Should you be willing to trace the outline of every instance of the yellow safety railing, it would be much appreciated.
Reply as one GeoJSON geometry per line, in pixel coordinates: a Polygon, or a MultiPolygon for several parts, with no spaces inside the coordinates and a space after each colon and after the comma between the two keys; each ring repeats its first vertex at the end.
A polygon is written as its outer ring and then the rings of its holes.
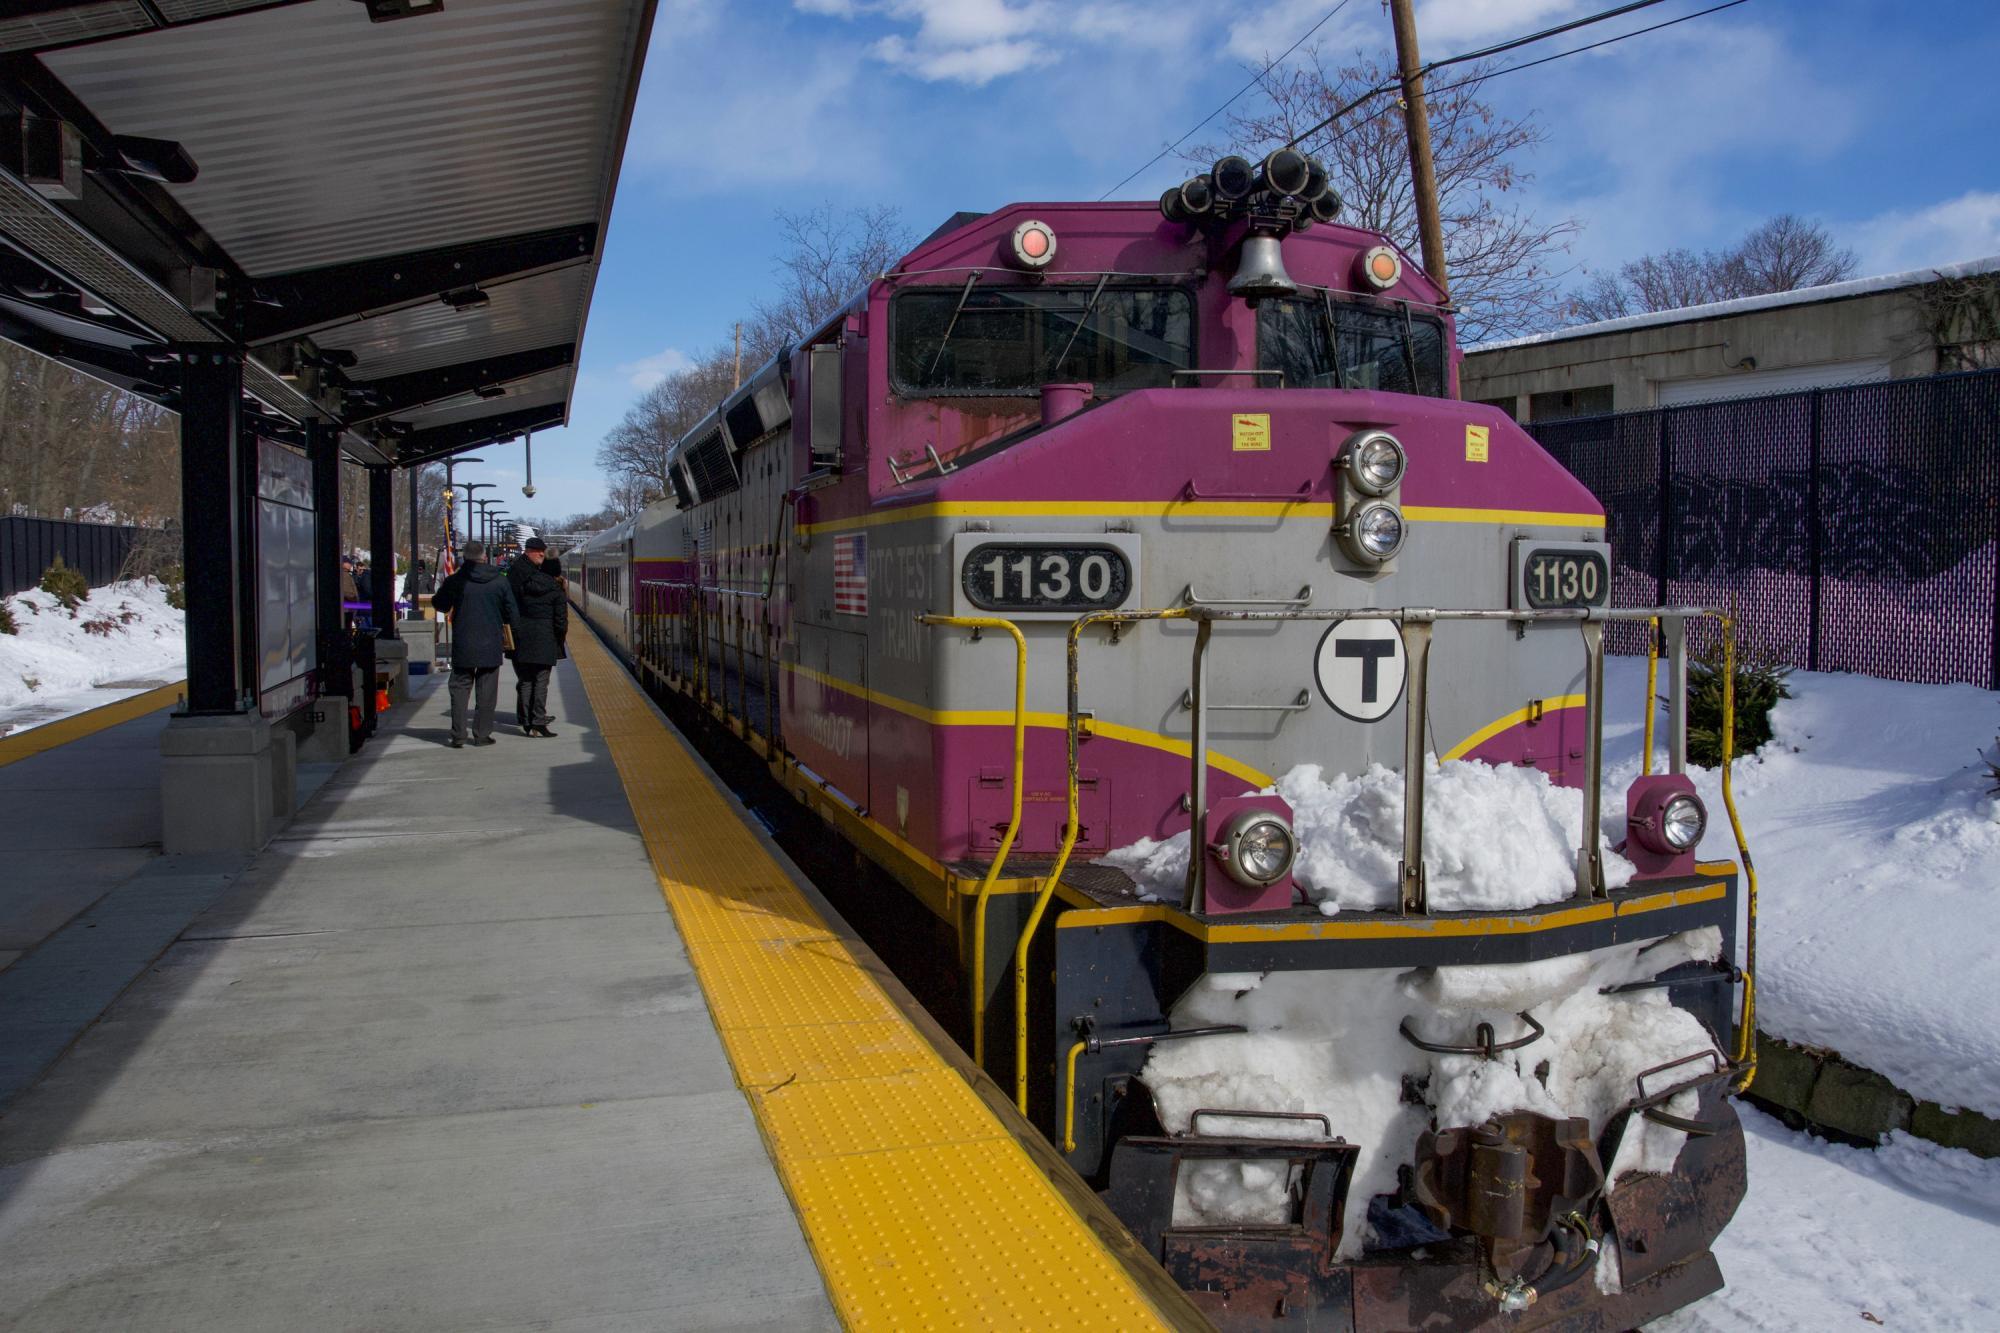
{"type": "Polygon", "coordinates": [[[1652,771],[1655,737],[1655,722],[1658,709],[1657,685],[1660,621],[1657,616],[1649,619],[1648,662],[1641,774],[1648,777],[1652,771]]]}
{"type": "MultiPolygon", "coordinates": [[[[1197,607],[1178,607],[1158,610],[1092,613],[1071,622],[1066,644],[1067,673],[1065,819],[1058,855],[1041,883],[1015,949],[1014,972],[1015,1101],[1020,1112],[1028,1111],[1028,1053],[1029,957],[1040,926],[1072,856],[1079,836],[1080,642],[1083,631],[1095,624],[1196,618],[1197,607]]],[[[1746,877],[1747,921],[1743,975],[1744,989],[1735,1062],[1742,1068],[1737,1090],[1747,1089],[1755,1075],[1755,959],[1758,880],[1733,791],[1735,625],[1731,615],[1689,607],[1672,613],[1678,622],[1692,615],[1712,615],[1720,621],[1724,651],[1722,797],[1746,877]]],[[[980,888],[974,914],[974,1056],[983,1063],[985,1018],[985,920],[990,895],[1018,834],[1024,780],[1026,641],[1016,625],[998,617],[918,616],[921,623],[1008,632],[1016,645],[1016,690],[1013,793],[1008,830],[980,888]]],[[[1651,772],[1658,684],[1658,633],[1649,647],[1644,772],[1651,772]]],[[[1066,1052],[1064,1131],[1065,1150],[1074,1150],[1074,1071],[1087,1043],[1077,1041],[1066,1052]]],[[[1219,613],[1202,610],[1201,619],[1331,619],[1329,613],[1219,613]]],[[[1478,611],[1422,613],[1428,618],[1556,618],[1547,614],[1478,611]]],[[[1372,609],[1348,614],[1380,619],[1397,613],[1372,609]]],[[[1657,632],[1663,618],[1655,614],[1648,623],[1657,632]]],[[[1601,619],[1620,618],[1616,611],[1596,614],[1601,619]]]]}
{"type": "Polygon", "coordinates": [[[1079,833],[1079,712],[1080,636],[1091,624],[1188,618],[1190,608],[1183,607],[1141,612],[1101,612],[1083,616],[1072,622],[1067,638],[1066,787],[1066,818],[1058,856],[1041,886],[1017,946],[1015,960],[1015,1073],[1017,1110],[1028,1113],[1028,1059],[1029,955],[1036,933],[1073,852],[1079,833]]]}
{"type": "Polygon", "coordinates": [[[974,910],[972,961],[972,989],[973,1057],[983,1068],[986,1000],[985,974],[987,910],[991,894],[1016,839],[1022,819],[1025,759],[1027,646],[1024,635],[1013,622],[997,617],[966,617],[923,614],[916,617],[921,623],[979,630],[993,629],[1008,633],[1014,641],[1016,656],[1014,703],[1012,788],[1009,822],[998,849],[980,884],[974,910]]]}
{"type": "MultiPolygon", "coordinates": [[[[1738,1093],[1748,1089],[1754,1080],[1757,1066],[1755,1036],[1755,959],[1758,893],[1757,874],[1733,794],[1733,763],[1735,708],[1735,628],[1733,616],[1718,612],[1724,648],[1723,713],[1721,743],[1721,786],[1724,805],[1744,870],[1747,904],[1743,974],[1744,987],[1735,1060],[1741,1069],[1736,1086],[1738,1093]]],[[[1645,715],[1641,775],[1652,773],[1657,711],[1660,617],[1650,618],[1645,715]]]]}
{"type": "Polygon", "coordinates": [[[1749,1088],[1756,1074],[1755,1011],[1755,957],[1758,899],[1758,878],[1733,795],[1733,754],[1735,707],[1734,671],[1736,646],[1733,617],[1724,613],[1721,618],[1724,654],[1723,708],[1721,747],[1721,779],[1723,799],[1744,869],[1747,899],[1743,984],[1744,988],[1735,1060],[1742,1069],[1736,1088],[1739,1093],[1749,1088]]]}
{"type": "Polygon", "coordinates": [[[1066,1155],[1075,1151],[1076,1145],[1074,1136],[1075,1130],[1076,1099],[1075,1084],[1078,1059],[1088,1046],[1088,1041],[1078,1040],[1069,1049],[1066,1060],[1065,1105],[1063,1140],[1063,1150],[1066,1155]]]}

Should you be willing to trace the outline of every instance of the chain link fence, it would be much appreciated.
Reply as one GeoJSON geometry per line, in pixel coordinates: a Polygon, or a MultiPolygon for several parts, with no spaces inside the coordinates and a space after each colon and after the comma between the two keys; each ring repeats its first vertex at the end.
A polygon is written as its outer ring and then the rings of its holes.
{"type": "MultiPolygon", "coordinates": [[[[1614,600],[1623,605],[1697,603],[1734,609],[1753,649],[1792,666],[1927,683],[1961,682],[2000,690],[2000,562],[2000,370],[1984,370],[1529,424],[1526,429],[1599,497],[1606,509],[1614,562],[1614,600]]],[[[1615,626],[1614,651],[1644,651],[1644,630],[1615,626]]]]}

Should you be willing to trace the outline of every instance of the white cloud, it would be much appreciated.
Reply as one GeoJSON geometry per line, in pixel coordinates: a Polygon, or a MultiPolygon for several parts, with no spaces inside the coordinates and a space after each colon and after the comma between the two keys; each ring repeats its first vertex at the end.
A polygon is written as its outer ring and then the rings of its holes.
{"type": "Polygon", "coordinates": [[[883,62],[930,82],[955,81],[977,87],[1052,59],[1054,55],[1033,41],[989,41],[963,46],[926,46],[893,34],[875,43],[870,53],[883,62]]]}
{"type": "Polygon", "coordinates": [[[1891,211],[1842,229],[1843,237],[1857,250],[1863,276],[1898,272],[2000,255],[2000,193],[1976,190],[1923,208],[1891,211]]]}
{"type": "Polygon", "coordinates": [[[976,87],[1039,66],[1055,63],[1085,47],[1113,44],[1150,50],[1177,49],[1192,34],[1198,18],[1192,7],[1142,3],[1136,0],[805,0],[794,0],[795,8],[804,13],[847,20],[871,17],[912,31],[893,32],[873,42],[868,52],[881,62],[927,82],[954,82],[976,87]]]}
{"type": "MultiPolygon", "coordinates": [[[[1531,33],[1606,6],[1581,0],[1428,0],[1417,8],[1416,17],[1421,54],[1429,60],[1456,54],[1477,44],[1483,46],[1531,33]]],[[[1392,39],[1393,31],[1385,18],[1382,27],[1385,42],[1392,39]]],[[[1606,34],[1616,30],[1615,22],[1601,30],[1606,34]]],[[[1635,18],[1640,25],[1648,20],[1635,18]]],[[[1597,40],[1595,36],[1578,41],[1597,40]]]]}
{"type": "Polygon", "coordinates": [[[667,348],[657,353],[617,365],[616,370],[632,388],[643,392],[650,389],[674,372],[693,366],[693,360],[677,348],[667,348]]]}
{"type": "MultiPolygon", "coordinates": [[[[1335,12],[1335,0],[1278,0],[1230,24],[1227,53],[1249,63],[1260,64],[1284,51],[1323,20],[1329,20],[1311,35],[1310,43],[1335,56],[1345,56],[1356,49],[1387,53],[1393,46],[1393,25],[1377,0],[1350,0],[1335,12]]],[[[1578,15],[1591,5],[1585,0],[1427,0],[1416,9],[1420,53],[1429,60],[1456,54],[1473,47],[1528,33],[1578,15]]]]}
{"type": "Polygon", "coordinates": [[[1551,142],[1529,165],[1544,178],[1528,191],[1534,209],[1543,217],[1576,216],[1585,224],[1575,257],[1587,266],[1604,268],[1671,245],[1698,248],[1731,240],[1772,213],[1803,210],[1778,187],[1758,189],[1759,173],[1778,163],[1788,172],[1829,158],[1855,133],[1862,107],[1852,91],[1769,28],[1713,22],[1671,29],[1520,76],[1531,84],[1502,79],[1489,86],[1495,99],[1539,94],[1535,111],[1551,142]]]}
{"type": "Polygon", "coordinates": [[[627,161],[664,184],[674,201],[719,195],[746,188],[769,190],[833,182],[848,186],[880,180],[889,162],[880,125],[872,121],[855,77],[863,62],[860,47],[823,38],[805,41],[782,31],[749,24],[730,24],[709,32],[656,32],[630,134],[627,161]]]}

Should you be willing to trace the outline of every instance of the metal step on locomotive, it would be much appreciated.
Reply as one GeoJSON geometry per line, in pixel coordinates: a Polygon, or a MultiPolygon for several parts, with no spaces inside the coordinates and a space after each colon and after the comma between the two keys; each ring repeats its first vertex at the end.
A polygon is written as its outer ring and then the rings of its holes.
{"type": "Polygon", "coordinates": [[[1223,1327],[1629,1328],[1721,1286],[1710,1246],[1744,1191],[1744,1145],[1726,1094],[1750,1079],[1754,883],[1748,861],[1696,862],[1707,812],[1686,769],[1687,643],[1729,626],[1700,608],[1610,609],[1616,573],[1594,497],[1500,412],[1453,399],[1459,352],[1437,289],[1381,236],[1343,225],[1319,163],[1284,150],[1256,165],[1231,157],[1152,204],[1024,204],[953,218],[808,337],[757,371],[671,450],[671,496],[569,555],[578,604],[650,684],[710,711],[800,800],[893,877],[912,938],[931,942],[964,978],[967,1047],[1210,1315],[1223,1327]],[[1462,762],[1581,792],[1573,874],[1535,902],[1483,907],[1439,898],[1425,845],[1484,830],[1426,828],[1427,790],[1462,762]],[[1306,893],[1293,811],[1273,784],[1306,764],[1339,781],[1379,765],[1404,775],[1392,861],[1354,902],[1306,893]],[[1599,841],[1606,629],[1664,647],[1665,769],[1631,785],[1615,884],[1599,841]],[[1448,997],[1468,978],[1542,977],[1572,961],[1608,1021],[1691,1035],[1659,1062],[1622,1049],[1580,1083],[1555,1031],[1562,995],[1515,1012],[1448,997]],[[1118,849],[1182,837],[1191,850],[1173,891],[1148,893],[1118,849]],[[1298,1020],[1261,1032],[1229,1008],[1257,986],[1302,998],[1298,1020]],[[1463,1090],[1504,1075],[1529,1092],[1458,1123],[1463,1090]],[[1169,1081],[1232,1041],[1237,1078],[1169,1081]],[[1258,1041],[1295,1065],[1259,1080],[1258,1041]]]}

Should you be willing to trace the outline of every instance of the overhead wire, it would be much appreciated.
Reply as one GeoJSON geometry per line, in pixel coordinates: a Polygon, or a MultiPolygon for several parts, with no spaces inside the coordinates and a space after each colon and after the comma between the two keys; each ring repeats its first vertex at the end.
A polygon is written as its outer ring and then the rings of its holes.
{"type": "Polygon", "coordinates": [[[1348,5],[1352,0],[1340,0],[1326,14],[1277,57],[1272,60],[1239,90],[1185,133],[1131,173],[1099,196],[1099,201],[1104,200],[1159,162],[1258,84],[1272,71],[1348,5]]]}
{"type": "MultiPolygon", "coordinates": [[[[1418,78],[1445,68],[1486,58],[1662,3],[1662,0],[1634,0],[1630,3],[1487,47],[1424,63],[1417,72],[1418,78]]],[[[1714,6],[1588,44],[1465,79],[1428,92],[1438,94],[1603,47],[1747,3],[1749,0],[1728,0],[1714,6]]],[[[1403,81],[1401,75],[1378,84],[1287,141],[1286,146],[1295,146],[1374,98],[1399,88],[1403,81]]]]}

